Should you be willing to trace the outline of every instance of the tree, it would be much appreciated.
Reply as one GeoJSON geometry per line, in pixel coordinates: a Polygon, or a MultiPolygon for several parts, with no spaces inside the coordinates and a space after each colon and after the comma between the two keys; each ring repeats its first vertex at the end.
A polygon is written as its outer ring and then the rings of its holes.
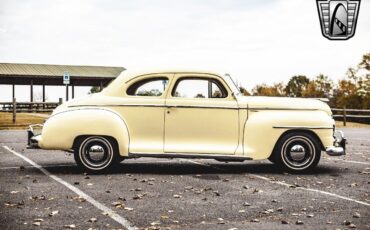
{"type": "Polygon", "coordinates": [[[289,81],[286,87],[285,88],[285,92],[287,96],[296,97],[302,97],[302,93],[307,87],[310,81],[306,76],[302,75],[296,75],[298,76],[293,76],[289,81]]]}
{"type": "Polygon", "coordinates": [[[315,79],[310,81],[307,86],[305,90],[301,93],[303,97],[322,98],[330,98],[332,94],[333,86],[333,82],[329,77],[322,74],[321,74],[315,77],[315,79]]]}
{"type": "Polygon", "coordinates": [[[284,86],[282,82],[278,83],[275,83],[271,86],[269,86],[265,84],[257,85],[253,88],[252,93],[253,91],[253,95],[260,96],[283,96],[285,95],[284,90],[284,86]]]}
{"type": "Polygon", "coordinates": [[[242,94],[242,95],[246,96],[250,96],[251,95],[248,91],[248,90],[241,86],[239,86],[239,89],[242,94]]]}
{"type": "Polygon", "coordinates": [[[358,67],[361,68],[365,69],[369,71],[370,71],[370,53],[367,53],[363,55],[363,59],[362,60],[359,64],[358,67]]]}
{"type": "Polygon", "coordinates": [[[94,86],[90,89],[89,94],[97,93],[101,91],[101,88],[97,86],[94,86]]]}

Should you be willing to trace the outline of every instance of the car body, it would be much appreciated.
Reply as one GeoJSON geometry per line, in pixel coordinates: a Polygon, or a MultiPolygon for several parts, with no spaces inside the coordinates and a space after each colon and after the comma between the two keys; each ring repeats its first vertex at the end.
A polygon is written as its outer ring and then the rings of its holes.
{"type": "Polygon", "coordinates": [[[306,171],[316,166],[320,158],[321,150],[331,155],[345,155],[345,140],[342,133],[336,130],[331,110],[327,104],[317,99],[274,97],[242,96],[230,77],[211,72],[191,71],[155,71],[143,73],[132,73],[125,71],[100,93],[92,94],[86,97],[69,101],[59,106],[45,122],[40,135],[35,135],[31,127],[29,131],[29,144],[44,149],[74,150],[76,162],[86,169],[94,171],[103,170],[125,158],[144,157],[169,157],[210,158],[224,161],[264,160],[268,159],[291,171],[306,171]]]}

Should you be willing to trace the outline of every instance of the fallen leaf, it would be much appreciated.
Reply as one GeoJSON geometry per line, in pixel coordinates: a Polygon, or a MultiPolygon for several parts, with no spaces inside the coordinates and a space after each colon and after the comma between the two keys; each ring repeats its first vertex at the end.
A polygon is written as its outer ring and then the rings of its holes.
{"type": "Polygon", "coordinates": [[[302,221],[298,220],[296,221],[296,225],[303,225],[304,223],[302,221]]]}
{"type": "Polygon", "coordinates": [[[213,192],[216,196],[220,196],[220,193],[217,191],[213,191],[213,192]]]}
{"type": "Polygon", "coordinates": [[[218,224],[225,224],[225,222],[223,218],[218,218],[218,224]]]}
{"type": "Polygon", "coordinates": [[[32,225],[36,226],[40,226],[41,224],[41,222],[33,222],[32,225]]]}
{"type": "Polygon", "coordinates": [[[172,196],[175,198],[181,198],[183,196],[179,195],[176,194],[172,196]]]}
{"type": "Polygon", "coordinates": [[[51,217],[59,213],[59,211],[55,210],[57,211],[51,211],[53,212],[49,213],[49,217],[50,215],[51,217]]]}
{"type": "Polygon", "coordinates": [[[260,222],[259,219],[253,219],[249,222],[260,222]]]}
{"type": "Polygon", "coordinates": [[[64,225],[64,228],[72,229],[76,228],[75,224],[72,224],[68,225],[64,225]]]}
{"type": "Polygon", "coordinates": [[[91,218],[87,221],[93,223],[97,222],[97,218],[91,218]]]}
{"type": "Polygon", "coordinates": [[[356,212],[353,214],[354,219],[355,218],[360,218],[361,217],[360,213],[356,212]]]}
{"type": "Polygon", "coordinates": [[[247,202],[245,202],[244,201],[243,206],[250,206],[252,205],[247,202]]]}

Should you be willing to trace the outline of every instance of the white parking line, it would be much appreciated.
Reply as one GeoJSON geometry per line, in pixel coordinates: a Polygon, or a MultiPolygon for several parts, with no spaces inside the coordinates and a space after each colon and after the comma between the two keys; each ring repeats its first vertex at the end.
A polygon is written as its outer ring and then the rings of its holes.
{"type": "MultiPolygon", "coordinates": [[[[51,165],[43,166],[43,168],[59,167],[64,167],[73,166],[77,166],[74,164],[61,164],[59,165],[51,165]]],[[[9,166],[7,167],[0,167],[0,170],[17,169],[21,169],[20,168],[19,166],[9,166]]],[[[23,166],[26,168],[36,168],[35,166],[31,165],[29,166],[23,166]]]]}
{"type": "Polygon", "coordinates": [[[356,161],[341,159],[336,159],[334,160],[338,160],[351,163],[359,164],[370,165],[370,162],[364,162],[356,161]]]}
{"type": "MultiPolygon", "coordinates": [[[[370,204],[365,202],[353,199],[349,197],[342,196],[337,194],[324,191],[316,189],[313,189],[301,187],[295,187],[294,185],[283,182],[275,181],[273,181],[269,178],[262,176],[248,173],[247,175],[253,176],[253,177],[267,181],[271,183],[276,184],[282,185],[287,187],[291,187],[294,186],[296,190],[297,189],[313,192],[322,194],[334,197],[345,200],[354,202],[362,205],[369,206],[370,206],[370,204]]],[[[184,160],[182,161],[187,161],[192,163],[209,167],[224,171],[228,171],[226,170],[216,166],[214,166],[204,163],[192,160],[184,160]]]]}
{"type": "Polygon", "coordinates": [[[114,211],[98,201],[94,199],[85,193],[83,191],[72,185],[60,178],[52,174],[41,166],[36,163],[23,155],[13,150],[12,150],[7,146],[3,146],[5,149],[22,159],[41,171],[43,173],[54,180],[63,185],[75,193],[79,196],[83,198],[97,208],[104,212],[109,214],[108,216],[120,224],[125,228],[129,230],[133,230],[138,228],[133,225],[133,224],[123,217],[115,213],[114,211]]]}

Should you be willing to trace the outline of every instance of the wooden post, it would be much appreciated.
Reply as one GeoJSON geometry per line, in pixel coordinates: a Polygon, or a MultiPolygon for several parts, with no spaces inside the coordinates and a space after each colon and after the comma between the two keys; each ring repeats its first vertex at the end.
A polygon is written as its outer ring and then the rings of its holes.
{"type": "MultiPolygon", "coordinates": [[[[42,87],[42,102],[45,103],[45,84],[43,84],[42,87]]],[[[43,105],[43,109],[45,109],[46,108],[44,103],[43,105]]]]}
{"type": "Polygon", "coordinates": [[[66,85],[66,100],[67,102],[69,97],[68,92],[69,94],[68,89],[68,85],[66,85]]]}
{"type": "Polygon", "coordinates": [[[72,82],[72,99],[74,99],[74,86],[72,82]]]}
{"type": "Polygon", "coordinates": [[[13,108],[13,119],[12,117],[13,125],[16,121],[16,98],[13,98],[13,106],[12,104],[13,108]]]}
{"type": "Polygon", "coordinates": [[[12,84],[12,98],[15,98],[15,84],[12,84]]]}
{"type": "Polygon", "coordinates": [[[344,106],[343,109],[343,126],[346,126],[346,106],[344,106]]]}
{"type": "Polygon", "coordinates": [[[33,80],[31,80],[30,87],[30,101],[33,102],[33,80]]]}
{"type": "Polygon", "coordinates": [[[59,104],[60,106],[63,102],[63,99],[61,98],[59,98],[59,104]]]}

